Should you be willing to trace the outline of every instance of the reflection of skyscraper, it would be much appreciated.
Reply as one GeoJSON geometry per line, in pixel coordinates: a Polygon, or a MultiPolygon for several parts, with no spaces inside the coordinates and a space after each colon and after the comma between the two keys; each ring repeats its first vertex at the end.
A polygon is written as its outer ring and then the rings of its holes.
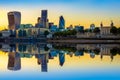
{"type": "Polygon", "coordinates": [[[8,56],[9,56],[8,63],[8,69],[11,70],[20,70],[21,68],[21,63],[20,54],[15,52],[10,52],[8,56]]]}
{"type": "Polygon", "coordinates": [[[41,68],[42,72],[47,72],[47,62],[46,55],[42,55],[41,60],[42,58],[41,68]]]}
{"type": "Polygon", "coordinates": [[[59,63],[62,67],[65,61],[65,54],[62,52],[60,52],[59,55],[59,63]]]}
{"type": "Polygon", "coordinates": [[[16,11],[12,12],[9,12],[8,15],[9,28],[11,30],[15,30],[19,28],[20,27],[21,19],[21,13],[16,11]]]}
{"type": "Polygon", "coordinates": [[[47,28],[48,24],[47,26],[48,21],[47,17],[48,15],[47,14],[47,10],[42,10],[41,15],[41,22],[44,28],[47,28]]]}
{"type": "Polygon", "coordinates": [[[63,17],[64,16],[60,16],[59,23],[59,29],[63,30],[64,28],[65,30],[65,21],[63,17]]]}
{"type": "Polygon", "coordinates": [[[47,72],[47,64],[48,60],[47,59],[47,55],[45,54],[37,54],[35,55],[38,60],[37,63],[40,64],[41,64],[41,71],[43,72],[47,72]]]}

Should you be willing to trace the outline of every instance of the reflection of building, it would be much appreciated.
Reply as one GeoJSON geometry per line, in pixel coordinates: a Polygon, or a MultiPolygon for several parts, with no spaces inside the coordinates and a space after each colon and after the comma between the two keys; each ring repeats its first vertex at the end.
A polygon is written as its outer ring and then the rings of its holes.
{"type": "Polygon", "coordinates": [[[18,51],[21,52],[26,52],[27,48],[27,46],[23,44],[19,44],[18,47],[18,51]]]}
{"type": "Polygon", "coordinates": [[[91,58],[95,58],[95,53],[94,52],[90,52],[90,56],[91,58]]]}
{"type": "Polygon", "coordinates": [[[57,58],[58,51],[56,50],[51,50],[50,52],[51,56],[56,56],[57,58]]]}
{"type": "Polygon", "coordinates": [[[8,69],[11,70],[20,70],[21,68],[21,63],[20,54],[15,52],[9,52],[9,53],[8,57],[9,55],[8,63],[8,69]]]}
{"type": "Polygon", "coordinates": [[[49,52],[49,59],[54,59],[54,55],[53,57],[49,52]]]}
{"type": "Polygon", "coordinates": [[[109,47],[101,47],[100,54],[102,60],[103,56],[109,56],[112,58],[110,59],[114,59],[112,57],[113,56],[110,51],[112,49],[109,47]]]}
{"type": "Polygon", "coordinates": [[[60,51],[59,54],[59,62],[60,66],[64,66],[63,65],[65,61],[65,53],[62,51],[60,51]]]}
{"type": "Polygon", "coordinates": [[[14,12],[9,12],[8,15],[9,28],[11,30],[15,30],[19,28],[20,27],[21,19],[21,13],[16,11],[12,11],[14,12]]]}
{"type": "Polygon", "coordinates": [[[84,51],[82,50],[77,51],[75,52],[75,56],[84,56],[84,51]]]}
{"type": "Polygon", "coordinates": [[[47,67],[48,69],[47,65],[48,61],[47,54],[36,54],[36,58],[38,58],[38,64],[41,64],[41,71],[43,72],[47,72],[47,67]]]}
{"type": "Polygon", "coordinates": [[[11,49],[10,45],[4,44],[2,44],[1,49],[2,50],[6,52],[10,52],[11,50],[11,49]]]}
{"type": "Polygon", "coordinates": [[[65,21],[63,17],[64,16],[60,16],[59,21],[59,27],[60,31],[63,31],[65,28],[65,21]]]}
{"type": "Polygon", "coordinates": [[[2,32],[2,36],[4,37],[8,37],[12,34],[11,33],[9,30],[5,31],[7,30],[3,31],[2,32]]]}

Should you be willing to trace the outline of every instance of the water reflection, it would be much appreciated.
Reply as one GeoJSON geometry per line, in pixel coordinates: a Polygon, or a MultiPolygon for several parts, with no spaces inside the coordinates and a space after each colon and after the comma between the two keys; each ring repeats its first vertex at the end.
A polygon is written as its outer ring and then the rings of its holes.
{"type": "Polygon", "coordinates": [[[59,60],[59,64],[60,66],[64,66],[65,60],[65,56],[68,55],[72,58],[74,56],[83,56],[83,58],[85,54],[89,54],[90,56],[90,58],[94,59],[96,55],[99,55],[101,59],[101,61],[104,57],[105,56],[109,56],[111,60],[111,63],[114,59],[114,55],[115,56],[118,54],[120,54],[120,45],[118,44],[48,44],[42,43],[38,43],[36,44],[1,44],[0,46],[2,51],[7,52],[8,52],[8,70],[16,71],[21,69],[21,58],[32,58],[34,56],[37,60],[37,64],[40,65],[41,65],[41,72],[48,72],[48,63],[50,59],[54,60],[54,57],[57,57],[59,60]]]}
{"type": "Polygon", "coordinates": [[[8,62],[8,69],[11,70],[20,70],[21,68],[21,61],[20,54],[15,52],[9,52],[8,57],[9,57],[8,62]]]}

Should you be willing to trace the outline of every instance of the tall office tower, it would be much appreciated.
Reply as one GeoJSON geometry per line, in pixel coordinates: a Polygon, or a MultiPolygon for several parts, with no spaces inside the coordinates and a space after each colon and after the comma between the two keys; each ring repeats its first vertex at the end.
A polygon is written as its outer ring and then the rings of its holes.
{"type": "Polygon", "coordinates": [[[9,28],[11,30],[16,30],[20,27],[21,21],[21,13],[16,11],[12,11],[14,12],[8,12],[8,16],[9,28]]]}
{"type": "Polygon", "coordinates": [[[59,21],[59,29],[65,29],[65,21],[63,17],[64,16],[60,16],[59,21]]]}
{"type": "Polygon", "coordinates": [[[43,28],[47,28],[48,19],[46,18],[48,17],[47,10],[42,10],[41,15],[41,22],[43,26],[43,28]]]}
{"type": "Polygon", "coordinates": [[[9,53],[8,57],[9,55],[8,63],[8,69],[10,70],[14,70],[14,71],[22,69],[21,68],[21,63],[20,54],[15,52],[9,52],[9,53]]]}

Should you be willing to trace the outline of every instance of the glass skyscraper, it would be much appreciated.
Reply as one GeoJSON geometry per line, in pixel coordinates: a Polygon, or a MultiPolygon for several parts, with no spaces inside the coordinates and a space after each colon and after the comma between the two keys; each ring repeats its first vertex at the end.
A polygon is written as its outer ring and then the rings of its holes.
{"type": "Polygon", "coordinates": [[[64,16],[60,16],[59,21],[59,28],[60,30],[64,30],[65,28],[65,21],[63,17],[64,16]]]}
{"type": "Polygon", "coordinates": [[[8,16],[9,28],[11,30],[16,30],[20,27],[21,21],[21,13],[16,11],[12,11],[14,12],[8,12],[8,16]]]}
{"type": "Polygon", "coordinates": [[[47,16],[48,18],[47,10],[42,10],[41,13],[41,22],[44,28],[47,28],[48,24],[47,25],[48,21],[47,16]]]}

